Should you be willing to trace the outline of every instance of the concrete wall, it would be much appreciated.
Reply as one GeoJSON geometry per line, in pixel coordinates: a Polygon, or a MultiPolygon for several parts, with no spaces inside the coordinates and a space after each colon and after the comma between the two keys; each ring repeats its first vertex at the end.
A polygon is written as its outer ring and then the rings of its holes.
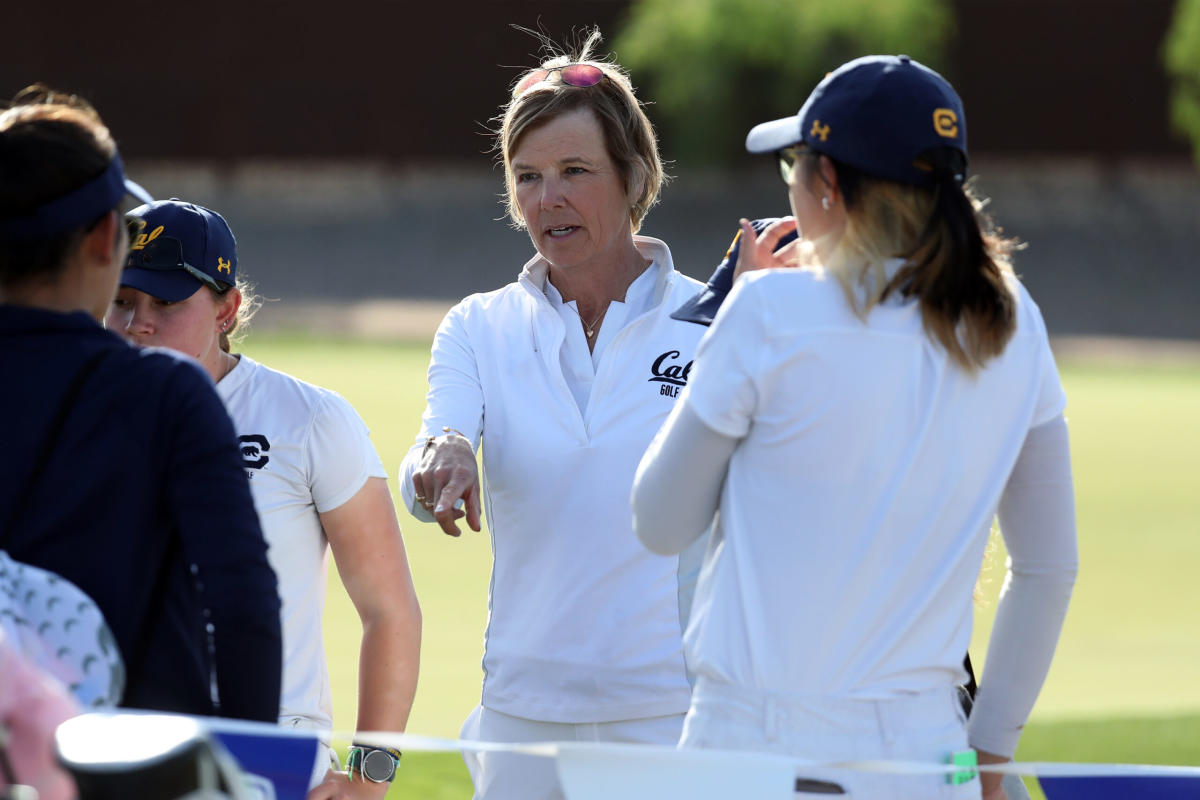
{"type": "MultiPolygon", "coordinates": [[[[135,163],[130,171],[159,197],[178,196],[212,206],[227,216],[239,240],[240,270],[258,281],[262,295],[280,300],[278,308],[321,301],[355,301],[400,298],[448,301],[512,281],[533,251],[528,237],[509,228],[498,200],[500,173],[451,167],[410,170],[368,164],[292,167],[282,164],[246,165],[231,169],[135,163]]],[[[1018,271],[1041,305],[1052,333],[1200,339],[1200,176],[1185,162],[1147,166],[993,160],[975,164],[978,184],[1004,230],[1029,244],[1017,258],[1018,271]]],[[[773,166],[765,159],[742,172],[689,173],[674,180],[648,218],[643,232],[667,240],[680,270],[704,280],[722,256],[741,216],[772,216],[786,212],[786,195],[773,166]]]]}

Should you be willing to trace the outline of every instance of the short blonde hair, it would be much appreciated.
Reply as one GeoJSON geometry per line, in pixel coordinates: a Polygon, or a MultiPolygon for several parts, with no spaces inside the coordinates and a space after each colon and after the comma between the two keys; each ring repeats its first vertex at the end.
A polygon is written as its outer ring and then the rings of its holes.
{"type": "Polygon", "coordinates": [[[506,212],[517,229],[523,228],[525,223],[516,200],[516,186],[512,166],[512,158],[523,136],[530,131],[566,113],[580,109],[592,110],[604,134],[606,149],[626,187],[626,195],[630,202],[631,230],[636,233],[649,210],[658,200],[660,190],[666,179],[658,149],[655,131],[634,91],[627,72],[610,60],[596,60],[591,55],[601,39],[600,30],[593,30],[576,54],[557,52],[551,43],[543,42],[553,55],[538,67],[524,72],[513,84],[514,96],[503,108],[496,133],[496,147],[504,165],[506,186],[506,212]],[[594,86],[578,87],[563,83],[557,69],[569,64],[586,64],[599,68],[606,77],[594,86]],[[542,71],[551,71],[543,78],[518,94],[515,90],[533,74],[542,71]]]}

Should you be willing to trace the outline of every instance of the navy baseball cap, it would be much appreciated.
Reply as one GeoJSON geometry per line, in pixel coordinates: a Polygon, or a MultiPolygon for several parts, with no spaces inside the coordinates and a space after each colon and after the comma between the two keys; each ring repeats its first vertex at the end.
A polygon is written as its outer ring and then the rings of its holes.
{"type": "MultiPolygon", "coordinates": [[[[674,319],[708,326],[712,324],[717,312],[728,294],[732,290],[733,278],[737,263],[742,235],[740,229],[735,236],[723,259],[703,289],[673,312],[670,316],[674,319]]],[[[751,220],[751,225],[759,235],[767,226],[779,220],[777,218],[751,220]]],[[[797,238],[797,231],[790,231],[782,237],[775,247],[776,251],[797,238]]]]}
{"type": "Polygon", "coordinates": [[[797,115],[757,125],[747,134],[746,147],[752,153],[770,153],[802,142],[817,151],[874,176],[912,185],[929,185],[934,175],[928,165],[918,162],[918,157],[930,150],[948,146],[967,156],[967,133],[965,116],[959,95],[942,76],[907,56],[873,55],[850,61],[825,77],[812,92],[797,115]]]}
{"type": "Polygon", "coordinates": [[[166,302],[177,302],[192,296],[203,284],[221,292],[235,283],[237,264],[236,241],[226,221],[218,213],[203,207],[174,198],[141,206],[126,215],[133,236],[130,251],[121,279],[121,286],[137,289],[166,302]]]}

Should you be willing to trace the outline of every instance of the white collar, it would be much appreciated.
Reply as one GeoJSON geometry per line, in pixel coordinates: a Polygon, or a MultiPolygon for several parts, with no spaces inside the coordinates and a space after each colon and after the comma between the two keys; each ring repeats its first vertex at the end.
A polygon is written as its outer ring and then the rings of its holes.
{"type": "MultiPolygon", "coordinates": [[[[671,254],[665,242],[653,237],[635,235],[633,239],[635,246],[640,254],[651,261],[656,270],[651,306],[657,304],[664,297],[670,277],[674,271],[671,254]]],[[[550,263],[538,253],[525,264],[518,279],[532,293],[546,297],[546,287],[550,263]]]]}
{"type": "MultiPolygon", "coordinates": [[[[650,298],[657,284],[658,271],[657,262],[653,262],[636,277],[626,290],[624,297],[620,299],[615,299],[610,302],[632,306],[649,306],[650,298]]],[[[567,304],[558,288],[550,280],[545,280],[543,286],[544,293],[550,301],[553,306],[557,307],[567,304]]]]}

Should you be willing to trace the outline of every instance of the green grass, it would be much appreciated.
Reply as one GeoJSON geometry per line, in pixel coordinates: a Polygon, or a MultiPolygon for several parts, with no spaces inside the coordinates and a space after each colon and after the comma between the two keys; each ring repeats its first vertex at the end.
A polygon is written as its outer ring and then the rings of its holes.
{"type": "MultiPolygon", "coordinates": [[[[1200,710],[1200,682],[1178,678],[1196,675],[1200,656],[1200,591],[1194,570],[1200,562],[1200,489],[1197,455],[1200,451],[1200,370],[1193,368],[1128,369],[1064,366],[1062,372],[1069,399],[1067,414],[1071,430],[1081,565],[1072,605],[1049,679],[1035,711],[1035,719],[1172,714],[1200,710]]],[[[980,610],[973,649],[982,655],[994,608],[990,600],[980,610]]],[[[1002,585],[1003,554],[1002,547],[988,566],[986,593],[993,597],[1002,585]]]]}
{"type": "MultiPolygon", "coordinates": [[[[1031,722],[1024,733],[1017,754],[1018,761],[1035,761],[1189,765],[1200,765],[1200,714],[1178,716],[1148,717],[1120,716],[1075,720],[1031,722]]],[[[1033,800],[1039,800],[1043,797],[1039,790],[1027,781],[1033,800]]]]}
{"type": "MultiPolygon", "coordinates": [[[[1200,586],[1195,573],[1200,560],[1200,370],[1193,366],[1136,367],[1065,363],[1061,371],[1068,394],[1081,552],[1081,573],[1055,662],[1018,754],[1020,759],[1195,764],[1200,762],[1200,586]]],[[[486,533],[452,539],[402,512],[400,516],[424,616],[422,672],[409,732],[451,738],[478,699],[490,556],[486,533]]],[[[417,432],[425,392],[428,343],[363,342],[263,334],[249,339],[245,351],[267,364],[341,392],[366,420],[395,487],[395,469],[417,432]]],[[[332,573],[323,628],[333,684],[337,730],[354,729],[359,624],[336,576],[332,573]]],[[[409,753],[392,797],[469,798],[469,781],[458,755],[409,753]]],[[[985,566],[972,653],[981,665],[1003,574],[1004,552],[998,541],[985,566]]]]}

